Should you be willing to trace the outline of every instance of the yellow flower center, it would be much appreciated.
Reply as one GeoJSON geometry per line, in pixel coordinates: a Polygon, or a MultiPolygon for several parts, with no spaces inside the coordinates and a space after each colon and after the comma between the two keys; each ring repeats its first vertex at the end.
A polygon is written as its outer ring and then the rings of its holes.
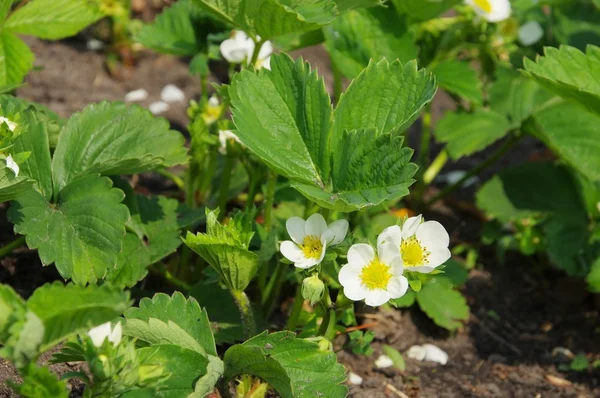
{"type": "Polygon", "coordinates": [[[323,247],[319,237],[312,235],[306,235],[301,246],[301,250],[302,250],[306,258],[311,258],[316,259],[320,258],[323,247]]]}
{"type": "Polygon", "coordinates": [[[403,240],[400,246],[400,249],[404,265],[405,266],[411,267],[424,265],[427,261],[430,253],[422,246],[420,242],[417,238],[413,236],[407,239],[403,240]]]}
{"type": "Polygon", "coordinates": [[[489,14],[492,10],[492,5],[490,0],[474,0],[475,5],[485,12],[489,14]]]}
{"type": "Polygon", "coordinates": [[[390,280],[393,277],[390,271],[391,267],[379,261],[380,259],[376,258],[363,268],[361,272],[360,277],[362,283],[367,289],[371,290],[382,289],[386,289],[390,280]]]}

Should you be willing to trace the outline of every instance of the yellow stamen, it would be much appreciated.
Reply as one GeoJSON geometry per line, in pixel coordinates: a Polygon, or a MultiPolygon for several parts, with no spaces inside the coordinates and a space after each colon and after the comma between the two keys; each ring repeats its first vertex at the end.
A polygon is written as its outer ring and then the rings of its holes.
{"type": "Polygon", "coordinates": [[[485,12],[489,14],[492,10],[492,5],[490,0],[474,0],[475,5],[485,12]]]}
{"type": "Polygon", "coordinates": [[[404,265],[408,267],[422,266],[428,262],[428,257],[430,253],[422,246],[420,242],[417,238],[413,236],[407,239],[403,240],[400,246],[400,249],[404,265]]]}
{"type": "Polygon", "coordinates": [[[301,250],[302,250],[306,258],[311,258],[316,259],[320,258],[323,246],[318,236],[311,235],[306,235],[301,246],[301,250]]]}
{"type": "Polygon", "coordinates": [[[375,258],[367,266],[363,268],[361,272],[360,277],[362,283],[367,289],[371,290],[382,289],[386,289],[390,280],[393,277],[390,271],[391,267],[379,261],[379,259],[375,258]]]}

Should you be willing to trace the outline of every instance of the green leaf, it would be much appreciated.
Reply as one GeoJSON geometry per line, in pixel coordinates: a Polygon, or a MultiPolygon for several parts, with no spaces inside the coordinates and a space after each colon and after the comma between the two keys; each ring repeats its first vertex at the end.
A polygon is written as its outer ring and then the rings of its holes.
{"type": "Polygon", "coordinates": [[[8,0],[10,1],[4,1],[0,3],[0,23],[2,23],[3,22],[10,11],[13,4],[13,0],[8,0]]]}
{"type": "Polygon", "coordinates": [[[558,4],[553,4],[551,8],[551,15],[552,33],[558,43],[571,45],[583,50],[588,44],[593,43],[598,44],[600,41],[600,17],[598,0],[584,0],[576,2],[553,0],[558,4]]]}
{"type": "Polygon", "coordinates": [[[438,17],[448,10],[461,2],[461,0],[391,0],[391,3],[402,13],[404,13],[416,21],[426,21],[438,17]]]}
{"type": "Polygon", "coordinates": [[[35,36],[44,39],[60,39],[74,35],[89,25],[95,22],[103,16],[93,2],[85,0],[33,0],[14,11],[6,21],[3,26],[4,31],[9,32],[35,36]]]}
{"type": "Polygon", "coordinates": [[[207,233],[199,233],[195,235],[189,231],[183,242],[212,266],[226,285],[231,289],[239,292],[244,291],[256,274],[258,267],[258,255],[248,250],[248,246],[252,235],[250,222],[250,232],[247,226],[243,226],[239,223],[249,213],[234,218],[227,226],[220,224],[217,220],[218,212],[207,212],[207,233]]]}
{"type": "Polygon", "coordinates": [[[126,322],[124,326],[123,333],[152,345],[169,344],[175,344],[187,349],[197,352],[205,356],[207,355],[218,356],[206,311],[201,309],[197,301],[193,298],[186,299],[181,293],[176,292],[171,296],[161,293],[156,293],[152,299],[145,298],[140,301],[139,308],[131,308],[125,312],[126,322]]]}
{"type": "Polygon", "coordinates": [[[472,69],[468,63],[455,60],[447,60],[439,63],[431,70],[440,86],[450,92],[458,95],[475,104],[482,104],[483,100],[482,89],[482,85],[479,79],[476,71],[472,69]]]}
{"type": "Polygon", "coordinates": [[[20,372],[23,378],[23,382],[17,385],[10,382],[20,397],[27,398],[45,398],[49,397],[58,398],[65,398],[69,397],[69,392],[65,381],[58,380],[56,375],[50,371],[47,367],[41,367],[32,362],[24,369],[20,372]]]}
{"type": "Polygon", "coordinates": [[[335,110],[331,141],[334,149],[340,145],[346,130],[350,131],[362,128],[374,128],[376,136],[385,133],[402,133],[415,121],[423,107],[432,100],[437,88],[434,77],[423,69],[418,70],[416,60],[403,64],[398,61],[389,63],[385,58],[378,62],[372,62],[352,82],[346,91],[341,97],[338,105],[335,110]]]}
{"type": "Polygon", "coordinates": [[[37,249],[42,263],[46,265],[54,262],[60,274],[66,279],[71,278],[78,284],[94,283],[105,276],[107,270],[115,266],[125,233],[125,223],[129,216],[126,206],[122,205],[123,193],[119,190],[112,188],[111,180],[94,175],[89,175],[73,181],[57,193],[56,203],[50,203],[37,191],[32,190],[19,197],[13,204],[8,213],[8,219],[15,224],[15,232],[27,236],[27,243],[30,248],[37,249]]]}
{"type": "Polygon", "coordinates": [[[496,72],[496,79],[489,91],[489,98],[490,106],[492,110],[505,116],[510,120],[513,126],[517,127],[523,122],[536,112],[557,99],[553,94],[544,89],[534,80],[523,75],[512,69],[504,68],[498,68],[496,72]]]}
{"type": "Polygon", "coordinates": [[[292,332],[280,332],[268,334],[266,332],[254,337],[242,344],[236,345],[228,349],[224,356],[225,368],[225,376],[228,381],[241,374],[248,374],[259,377],[272,386],[283,398],[304,397],[326,397],[337,398],[345,397],[348,392],[347,387],[341,384],[346,379],[344,366],[337,363],[335,354],[327,350],[321,350],[317,343],[295,337],[292,332]]]}
{"type": "Polygon", "coordinates": [[[0,344],[2,344],[3,340],[2,332],[4,331],[5,327],[10,326],[9,321],[13,312],[19,310],[25,310],[25,303],[19,294],[15,292],[13,288],[8,285],[0,284],[0,344]]]}
{"type": "Polygon", "coordinates": [[[446,143],[446,148],[451,158],[455,160],[475,153],[484,149],[506,135],[511,128],[510,122],[502,115],[490,110],[479,109],[472,113],[448,113],[439,121],[435,131],[436,140],[446,143]]]}
{"type": "Polygon", "coordinates": [[[12,153],[30,152],[30,156],[20,165],[20,174],[35,181],[35,187],[43,196],[46,200],[50,200],[53,193],[50,150],[46,125],[36,113],[29,110],[20,113],[21,117],[19,126],[23,129],[21,134],[15,139],[13,148],[10,149],[12,153]]]}
{"type": "Polygon", "coordinates": [[[26,44],[16,36],[3,30],[0,34],[0,86],[18,84],[22,82],[25,76],[33,66],[34,55],[26,44]]]}
{"type": "Polygon", "coordinates": [[[576,48],[562,45],[559,49],[548,47],[544,49],[544,56],[536,58],[536,62],[525,58],[524,62],[525,74],[531,77],[547,89],[564,98],[577,102],[592,112],[600,115],[600,47],[589,45],[585,54],[576,48]]]}
{"type": "Polygon", "coordinates": [[[464,284],[468,279],[468,275],[469,273],[467,267],[463,263],[458,261],[451,258],[445,264],[443,269],[443,273],[438,277],[447,279],[451,284],[455,286],[460,286],[464,284]]]}
{"type": "Polygon", "coordinates": [[[332,107],[322,78],[312,71],[309,64],[299,59],[295,62],[286,54],[271,56],[271,72],[263,71],[257,74],[245,70],[235,76],[229,90],[231,97],[233,119],[236,125],[238,137],[251,150],[277,172],[289,178],[322,185],[326,182],[329,174],[329,155],[328,134],[331,121],[332,107]]]}
{"type": "Polygon", "coordinates": [[[185,163],[187,159],[183,136],[178,131],[170,130],[168,120],[161,118],[156,118],[148,111],[138,106],[131,106],[118,102],[103,102],[90,105],[80,112],[71,117],[61,132],[52,163],[55,191],[60,190],[71,181],[81,176],[94,173],[106,175],[119,175],[136,173],[162,167],[185,163]]]}
{"type": "Polygon", "coordinates": [[[27,302],[27,308],[39,318],[43,326],[43,337],[39,348],[40,352],[46,351],[70,336],[114,319],[122,314],[130,305],[128,292],[106,285],[100,286],[89,286],[85,287],[71,284],[65,286],[60,281],[51,284],[47,284],[35,290],[27,302]]]}
{"type": "Polygon", "coordinates": [[[394,299],[390,300],[390,304],[398,308],[407,308],[413,305],[416,299],[416,295],[414,291],[410,290],[411,291],[407,291],[405,295],[397,299],[394,299]]]}
{"type": "Polygon", "coordinates": [[[535,130],[538,137],[559,156],[589,179],[596,181],[600,181],[600,131],[598,127],[600,120],[600,115],[591,113],[574,104],[566,102],[560,102],[552,105],[535,114],[535,119],[539,128],[535,130]]]}
{"type": "Polygon", "coordinates": [[[401,353],[396,349],[388,345],[383,345],[382,348],[383,353],[393,360],[392,361],[395,367],[401,371],[405,371],[406,367],[405,361],[401,353]]]}
{"type": "Polygon", "coordinates": [[[345,12],[349,10],[369,7],[380,6],[385,5],[385,0],[334,0],[337,6],[339,12],[341,13],[345,12]]]}
{"type": "Polygon", "coordinates": [[[422,289],[417,295],[416,299],[421,309],[439,326],[449,330],[455,330],[461,328],[463,325],[461,321],[466,321],[469,317],[469,308],[464,297],[457,291],[452,288],[450,284],[445,281],[441,278],[434,278],[424,285],[422,289]]]}
{"type": "Polygon", "coordinates": [[[33,188],[35,181],[31,180],[24,176],[15,177],[14,171],[3,165],[0,168],[0,203],[16,199],[18,197],[33,188]]]}
{"type": "Polygon", "coordinates": [[[383,7],[371,8],[348,12],[338,18],[331,24],[323,29],[325,35],[327,48],[336,67],[348,78],[354,78],[369,64],[370,60],[385,57],[389,59],[398,59],[404,63],[417,58],[417,50],[412,33],[408,29],[408,25],[402,17],[383,7]]]}
{"type": "Polygon", "coordinates": [[[157,16],[153,23],[145,25],[135,37],[135,39],[146,47],[158,52],[177,55],[188,56],[196,55],[205,45],[196,29],[206,25],[210,22],[204,19],[196,6],[190,0],[181,0],[176,2],[170,7],[163,9],[162,13],[157,16]]]}

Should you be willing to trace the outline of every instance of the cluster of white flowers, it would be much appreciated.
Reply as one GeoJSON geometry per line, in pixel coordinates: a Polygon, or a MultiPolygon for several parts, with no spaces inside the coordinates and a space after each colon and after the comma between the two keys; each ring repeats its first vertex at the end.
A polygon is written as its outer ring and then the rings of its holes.
{"type": "MultiPolygon", "coordinates": [[[[230,63],[239,64],[245,62],[250,65],[255,48],[255,43],[253,39],[249,37],[244,31],[234,30],[231,38],[223,41],[220,46],[220,50],[223,57],[230,63]]],[[[262,45],[259,51],[255,66],[258,68],[263,67],[270,70],[270,57],[273,52],[273,47],[271,41],[265,41],[262,45]]],[[[257,36],[257,40],[260,41],[260,37],[257,36]]]]}
{"type": "MultiPolygon", "coordinates": [[[[354,301],[365,300],[366,305],[377,306],[381,305],[392,299],[398,298],[406,294],[409,284],[407,278],[403,275],[404,271],[429,273],[447,261],[450,257],[448,233],[440,223],[435,221],[425,221],[421,215],[406,219],[401,228],[396,225],[387,228],[378,237],[376,250],[368,244],[353,244],[347,252],[347,262],[339,272],[339,282],[343,287],[345,296],[354,301]]],[[[281,253],[297,267],[305,269],[319,264],[325,256],[326,248],[340,243],[344,240],[348,230],[348,221],[338,220],[328,225],[320,214],[313,214],[306,221],[298,217],[293,217],[288,220],[286,226],[292,241],[283,241],[280,247],[281,253]]]]}

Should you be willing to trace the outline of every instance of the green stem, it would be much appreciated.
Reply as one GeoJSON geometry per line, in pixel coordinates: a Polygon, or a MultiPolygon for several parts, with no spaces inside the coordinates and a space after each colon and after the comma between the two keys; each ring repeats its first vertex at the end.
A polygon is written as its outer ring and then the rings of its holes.
{"type": "Polygon", "coordinates": [[[335,332],[336,332],[335,328],[337,321],[336,316],[335,309],[329,308],[324,318],[319,330],[319,335],[323,336],[331,341],[335,336],[335,332]]]}
{"type": "Polygon", "coordinates": [[[521,137],[511,134],[510,138],[506,140],[504,144],[482,163],[468,172],[459,180],[455,183],[447,187],[425,203],[425,206],[429,207],[433,204],[461,187],[464,182],[470,178],[476,175],[494,163],[518,141],[521,137]]]}
{"type": "Polygon", "coordinates": [[[264,227],[267,232],[271,231],[272,225],[272,216],[274,201],[276,181],[277,181],[277,174],[271,170],[269,174],[266,191],[265,205],[264,216],[264,227]]]}
{"type": "Polygon", "coordinates": [[[254,176],[253,178],[254,174],[250,173],[249,174],[249,183],[248,190],[245,207],[248,209],[252,208],[255,202],[256,192],[256,184],[257,186],[254,176]]]}
{"type": "Polygon", "coordinates": [[[8,244],[0,248],[0,258],[2,258],[10,254],[16,249],[24,245],[26,240],[26,239],[25,235],[21,235],[14,240],[8,244]]]}
{"type": "Polygon", "coordinates": [[[419,152],[419,167],[424,168],[429,162],[429,152],[431,137],[431,122],[432,118],[431,111],[431,103],[426,105],[422,118],[422,127],[421,144],[419,152]]]}
{"type": "Polygon", "coordinates": [[[333,75],[333,102],[338,102],[342,93],[342,78],[340,70],[332,59],[331,62],[331,67],[333,75]]]}
{"type": "Polygon", "coordinates": [[[290,331],[295,331],[300,315],[302,311],[302,307],[304,303],[304,299],[302,296],[302,283],[298,284],[291,313],[290,314],[287,324],[286,329],[290,331]]]}
{"type": "Polygon", "coordinates": [[[425,185],[429,185],[435,178],[439,173],[447,162],[448,160],[448,154],[446,150],[442,150],[436,157],[424,173],[423,176],[423,181],[425,185]]]}
{"type": "Polygon", "coordinates": [[[258,56],[264,42],[262,41],[258,41],[254,43],[256,44],[255,45],[254,49],[250,63],[250,65],[252,65],[256,67],[256,62],[258,58],[258,56]]]}
{"type": "Polygon", "coordinates": [[[234,158],[230,156],[225,156],[225,165],[222,174],[219,196],[219,201],[220,217],[223,218],[226,214],[226,207],[229,196],[229,189],[231,177],[232,172],[234,163],[234,158]]]}
{"type": "Polygon", "coordinates": [[[169,284],[177,289],[182,291],[187,292],[191,290],[191,285],[181,280],[174,275],[169,271],[164,268],[164,266],[155,264],[149,268],[150,272],[165,279],[169,284]]]}
{"type": "Polygon", "coordinates": [[[266,314],[267,319],[270,315],[280,294],[281,290],[285,277],[285,273],[286,267],[282,264],[277,264],[274,273],[271,277],[267,283],[262,295],[262,305],[263,313],[266,314]]]}
{"type": "Polygon", "coordinates": [[[183,179],[179,176],[165,169],[160,169],[155,172],[173,181],[180,190],[184,190],[185,186],[183,179]]]}
{"type": "Polygon", "coordinates": [[[239,291],[231,290],[232,295],[240,313],[244,331],[244,335],[246,340],[255,335],[256,333],[256,324],[252,307],[250,301],[248,297],[244,291],[239,291]]]}

